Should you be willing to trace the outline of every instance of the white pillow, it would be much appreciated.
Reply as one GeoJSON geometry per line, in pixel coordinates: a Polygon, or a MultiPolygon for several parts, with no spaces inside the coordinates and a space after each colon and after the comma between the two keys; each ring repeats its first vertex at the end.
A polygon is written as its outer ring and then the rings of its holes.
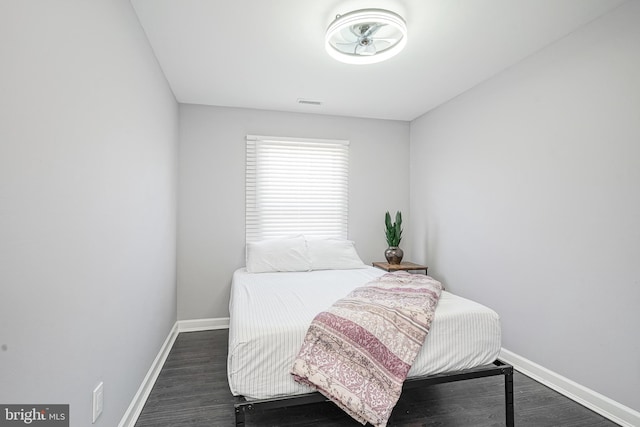
{"type": "Polygon", "coordinates": [[[311,263],[308,255],[306,243],[304,236],[298,236],[290,238],[267,240],[256,242],[247,243],[246,250],[246,268],[248,273],[254,273],[284,271],[309,271],[311,268],[311,263]]]}
{"type": "Polygon", "coordinates": [[[364,268],[366,266],[357,254],[354,242],[342,239],[307,239],[307,245],[308,251],[311,262],[311,270],[344,269],[364,268]]]}

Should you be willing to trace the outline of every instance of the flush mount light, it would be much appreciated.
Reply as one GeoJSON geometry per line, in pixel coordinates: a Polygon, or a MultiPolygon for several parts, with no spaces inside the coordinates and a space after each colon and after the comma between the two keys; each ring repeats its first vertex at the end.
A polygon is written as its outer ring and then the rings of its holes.
{"type": "Polygon", "coordinates": [[[364,9],[351,12],[344,15],[337,15],[335,20],[330,24],[326,32],[325,47],[330,56],[342,62],[353,64],[369,64],[384,61],[398,54],[405,47],[407,40],[407,30],[405,21],[402,17],[393,12],[381,9],[364,9]]]}

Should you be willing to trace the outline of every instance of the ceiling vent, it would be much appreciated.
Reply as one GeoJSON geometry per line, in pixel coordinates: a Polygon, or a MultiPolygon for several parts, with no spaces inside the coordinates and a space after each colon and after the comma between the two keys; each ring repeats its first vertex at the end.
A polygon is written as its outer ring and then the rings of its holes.
{"type": "Polygon", "coordinates": [[[318,106],[322,105],[322,101],[312,100],[306,99],[302,99],[300,98],[296,101],[300,104],[307,105],[313,105],[318,106]]]}

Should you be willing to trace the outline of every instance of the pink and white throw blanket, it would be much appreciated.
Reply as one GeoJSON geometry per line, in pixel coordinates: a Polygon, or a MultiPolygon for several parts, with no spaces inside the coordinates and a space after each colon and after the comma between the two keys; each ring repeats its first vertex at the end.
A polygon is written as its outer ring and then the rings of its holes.
{"type": "Polygon", "coordinates": [[[355,289],[348,295],[314,318],[291,370],[295,380],[316,389],[339,406],[352,417],[363,424],[368,422],[376,426],[385,426],[401,393],[403,383],[428,333],[443,286],[437,281],[427,276],[403,272],[387,273],[364,286],[355,289]]]}

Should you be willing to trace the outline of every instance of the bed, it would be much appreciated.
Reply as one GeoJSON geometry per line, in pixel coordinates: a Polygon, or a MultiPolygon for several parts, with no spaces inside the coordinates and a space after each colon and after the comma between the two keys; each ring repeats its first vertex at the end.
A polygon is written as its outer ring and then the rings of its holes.
{"type": "MultiPolygon", "coordinates": [[[[325,397],[294,381],[290,373],[291,367],[303,341],[306,331],[314,316],[354,289],[384,274],[380,269],[364,266],[360,268],[332,270],[250,273],[243,267],[234,273],[231,287],[228,368],[228,378],[230,389],[237,398],[235,408],[237,425],[244,425],[245,411],[297,405],[326,400],[325,397]]],[[[444,291],[436,308],[436,314],[425,342],[409,372],[404,388],[495,375],[505,375],[506,426],[513,425],[512,367],[499,361],[500,341],[500,323],[498,315],[492,310],[480,304],[444,291]]]]}

